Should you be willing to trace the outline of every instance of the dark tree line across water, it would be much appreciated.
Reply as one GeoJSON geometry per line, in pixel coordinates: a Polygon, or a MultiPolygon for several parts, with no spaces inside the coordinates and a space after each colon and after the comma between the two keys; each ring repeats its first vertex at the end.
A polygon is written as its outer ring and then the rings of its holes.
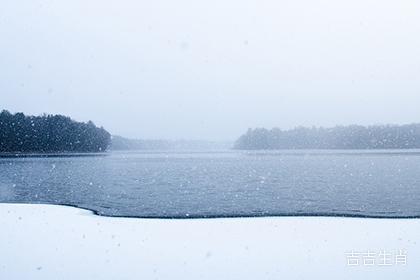
{"type": "Polygon", "coordinates": [[[68,117],[59,115],[26,116],[22,113],[13,114],[4,110],[0,114],[0,152],[5,153],[42,153],[65,152],[98,152],[105,151],[110,144],[111,136],[104,128],[98,128],[90,121],[86,123],[81,122],[77,122],[68,117]]]}
{"type": "Polygon", "coordinates": [[[420,124],[410,124],[408,125],[387,125],[363,126],[356,125],[346,126],[338,126],[331,128],[308,128],[300,127],[289,130],[283,130],[276,128],[270,130],[263,128],[250,129],[235,142],[234,148],[248,150],[279,149],[420,149],[420,124]]]}

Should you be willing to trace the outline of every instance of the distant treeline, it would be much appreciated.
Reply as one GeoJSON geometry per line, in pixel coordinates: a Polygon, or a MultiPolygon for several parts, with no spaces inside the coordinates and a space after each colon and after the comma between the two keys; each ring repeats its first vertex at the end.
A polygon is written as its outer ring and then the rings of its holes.
{"type": "Polygon", "coordinates": [[[283,130],[276,128],[270,130],[263,128],[250,129],[236,141],[234,148],[248,150],[277,149],[416,149],[420,148],[420,124],[411,124],[407,125],[378,125],[365,127],[357,125],[345,126],[337,126],[333,128],[308,128],[300,127],[289,130],[283,130]]]}
{"type": "Polygon", "coordinates": [[[130,139],[119,136],[112,136],[112,139],[110,149],[113,150],[202,150],[224,150],[232,148],[232,143],[228,142],[207,141],[197,140],[156,140],[134,139],[130,139]]]}
{"type": "Polygon", "coordinates": [[[114,136],[113,134],[110,147],[111,150],[119,151],[117,150],[158,150],[162,149],[164,150],[169,148],[169,144],[167,141],[161,140],[150,140],[130,139],[119,136],[114,136]]]}
{"type": "Polygon", "coordinates": [[[0,152],[7,153],[39,153],[62,152],[97,152],[104,151],[109,147],[111,136],[105,129],[96,127],[90,120],[88,123],[77,122],[65,116],[57,115],[26,116],[22,113],[12,114],[5,110],[0,113],[0,152]]]}

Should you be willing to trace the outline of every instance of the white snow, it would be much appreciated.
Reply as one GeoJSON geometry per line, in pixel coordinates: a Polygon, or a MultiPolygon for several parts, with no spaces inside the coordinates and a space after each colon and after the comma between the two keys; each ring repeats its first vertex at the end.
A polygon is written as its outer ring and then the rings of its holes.
{"type": "Polygon", "coordinates": [[[420,279],[420,220],[340,218],[305,217],[250,218],[181,220],[114,218],[96,216],[89,211],[63,206],[11,204],[0,204],[0,279],[195,279],[378,279],[420,279]],[[390,266],[379,266],[379,257],[374,266],[348,266],[346,252],[357,251],[370,251],[378,254],[382,249],[395,255],[395,250],[406,250],[407,264],[396,264],[392,256],[390,266]]]}

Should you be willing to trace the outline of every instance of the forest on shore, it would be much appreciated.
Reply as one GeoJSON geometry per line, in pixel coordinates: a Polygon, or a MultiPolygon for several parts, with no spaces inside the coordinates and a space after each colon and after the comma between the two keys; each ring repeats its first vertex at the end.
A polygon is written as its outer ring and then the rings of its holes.
{"type": "Polygon", "coordinates": [[[65,152],[97,152],[106,151],[110,145],[111,135],[104,128],[95,126],[94,122],[77,122],[66,116],[58,115],[27,116],[22,113],[17,113],[13,114],[5,110],[0,113],[0,153],[42,153],[65,152]]]}
{"type": "Polygon", "coordinates": [[[420,149],[420,124],[409,124],[407,125],[385,125],[363,126],[358,125],[342,126],[338,126],[331,128],[314,127],[310,128],[300,127],[288,130],[282,130],[278,128],[268,129],[262,128],[250,129],[235,142],[234,148],[246,150],[295,149],[420,149]]]}
{"type": "MultiPolygon", "coordinates": [[[[102,127],[98,127],[92,122],[77,122],[66,116],[45,114],[40,116],[28,116],[22,113],[13,114],[3,109],[0,113],[0,153],[44,153],[67,152],[73,153],[96,152],[103,152],[109,150],[198,150],[229,149],[231,144],[208,141],[166,140],[152,140],[130,139],[118,136],[113,136],[102,127]]],[[[407,125],[385,125],[363,126],[358,125],[338,126],[330,128],[316,127],[299,127],[289,130],[258,128],[250,129],[235,142],[234,149],[251,150],[296,149],[420,149],[420,124],[409,124],[407,125]]]]}

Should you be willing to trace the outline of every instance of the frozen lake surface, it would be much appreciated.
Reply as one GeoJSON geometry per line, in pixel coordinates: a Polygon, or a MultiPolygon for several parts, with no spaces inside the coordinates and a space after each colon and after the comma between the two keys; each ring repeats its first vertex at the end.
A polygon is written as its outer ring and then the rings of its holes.
{"type": "Polygon", "coordinates": [[[68,207],[51,205],[7,204],[0,203],[0,279],[40,279],[44,280],[103,279],[177,279],[190,280],[239,279],[243,280],[268,279],[338,279],[342,280],[367,279],[419,279],[420,241],[419,243],[420,219],[386,219],[311,217],[280,217],[213,219],[135,219],[102,217],[93,215],[88,211],[68,207]],[[367,259],[370,265],[364,264],[367,259]]]}
{"type": "Polygon", "coordinates": [[[420,152],[416,150],[394,151],[285,151],[251,152],[232,151],[218,152],[113,152],[103,156],[80,156],[28,157],[22,158],[6,157],[0,158],[0,202],[64,204],[90,209],[101,215],[135,217],[171,217],[182,218],[205,217],[307,215],[378,217],[420,217],[420,152]]]}

